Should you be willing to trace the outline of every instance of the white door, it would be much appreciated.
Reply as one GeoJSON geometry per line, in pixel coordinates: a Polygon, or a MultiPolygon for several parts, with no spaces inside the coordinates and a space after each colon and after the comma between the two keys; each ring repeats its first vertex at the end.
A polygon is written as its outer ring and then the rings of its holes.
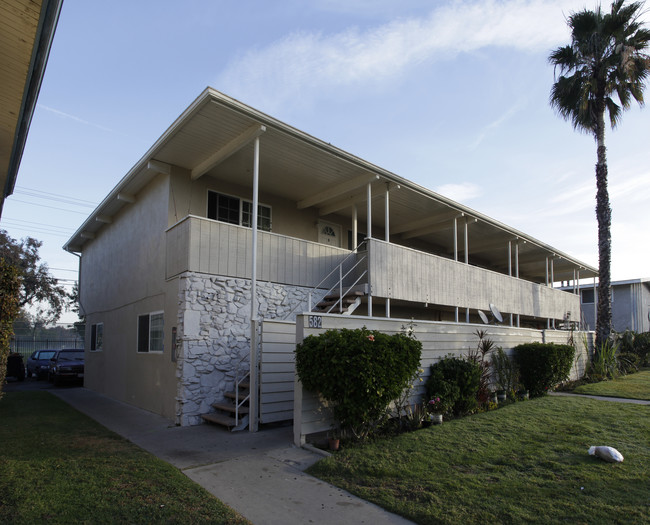
{"type": "Polygon", "coordinates": [[[318,241],[319,243],[331,245],[337,247],[341,247],[341,226],[336,224],[321,221],[318,224],[318,241]]]}

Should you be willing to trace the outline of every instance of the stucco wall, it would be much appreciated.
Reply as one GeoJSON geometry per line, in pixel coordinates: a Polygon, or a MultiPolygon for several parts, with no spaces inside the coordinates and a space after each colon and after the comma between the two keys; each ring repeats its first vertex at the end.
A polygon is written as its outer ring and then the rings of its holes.
{"type": "Polygon", "coordinates": [[[86,367],[85,386],[111,397],[172,418],[174,414],[176,389],[175,366],[171,359],[171,328],[176,319],[178,281],[165,282],[165,268],[164,233],[167,223],[168,182],[166,176],[160,175],[136,196],[137,202],[126,206],[103,228],[95,239],[85,245],[82,256],[80,280],[81,304],[86,317],[86,367]],[[139,315],[164,310],[164,348],[162,353],[137,353],[137,320],[139,315]],[[91,324],[104,323],[103,349],[99,352],[90,352],[91,324]],[[173,299],[170,306],[168,299],[171,295],[173,299]]]}
{"type": "MultiPolygon", "coordinates": [[[[184,426],[202,423],[200,415],[213,411],[210,404],[224,400],[224,393],[234,389],[235,373],[238,366],[245,373],[249,368],[250,340],[250,280],[188,272],[181,276],[178,300],[178,390],[176,410],[176,423],[184,426]]],[[[296,313],[301,311],[300,305],[306,305],[309,288],[258,282],[257,287],[260,317],[271,319],[295,318],[296,313]]]]}

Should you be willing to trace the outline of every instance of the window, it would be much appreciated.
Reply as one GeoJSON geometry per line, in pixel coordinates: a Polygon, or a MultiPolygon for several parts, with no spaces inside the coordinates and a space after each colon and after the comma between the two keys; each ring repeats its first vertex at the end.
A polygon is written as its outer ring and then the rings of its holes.
{"type": "Polygon", "coordinates": [[[163,312],[156,312],[138,316],[138,352],[146,353],[147,352],[162,352],[164,339],[163,320],[163,312]]]}
{"type": "MultiPolygon", "coordinates": [[[[208,191],[208,205],[207,218],[247,227],[252,227],[252,202],[244,200],[212,191],[208,191]]],[[[271,209],[269,206],[258,204],[258,229],[265,231],[271,231],[272,222],[271,219],[271,209]]]]}
{"type": "Polygon", "coordinates": [[[91,324],[91,334],[90,351],[99,351],[103,350],[103,323],[91,324]]]}
{"type": "Polygon", "coordinates": [[[592,289],[583,289],[581,292],[581,302],[584,304],[593,304],[594,302],[594,290],[592,289]]]}

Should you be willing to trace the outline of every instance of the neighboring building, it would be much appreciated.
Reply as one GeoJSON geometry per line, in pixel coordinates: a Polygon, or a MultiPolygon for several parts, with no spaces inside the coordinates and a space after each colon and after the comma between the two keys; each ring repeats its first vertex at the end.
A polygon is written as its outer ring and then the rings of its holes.
{"type": "MultiPolygon", "coordinates": [[[[613,329],[617,332],[622,332],[626,330],[631,330],[638,333],[650,331],[650,277],[630,280],[612,282],[612,317],[613,329]]],[[[598,285],[582,284],[580,290],[582,317],[584,325],[587,330],[595,330],[596,324],[596,315],[598,295],[598,285]]]]}
{"type": "Polygon", "coordinates": [[[3,0],[0,4],[0,174],[0,216],[6,196],[12,195],[33,113],[35,108],[51,45],[63,0],[3,0]]]}
{"type": "Polygon", "coordinates": [[[249,351],[258,331],[250,319],[290,319],[329,296],[320,306],[358,315],[422,320],[480,323],[479,311],[504,318],[505,324],[541,329],[580,315],[579,295],[552,288],[554,282],[596,277],[597,270],[529,236],[304,133],[209,88],[197,98],[107,196],[67,243],[64,249],[80,254],[80,304],[87,323],[86,387],[168,417],[183,425],[201,422],[200,415],[231,391],[237,370],[249,367],[249,351]],[[341,290],[350,290],[342,306],[335,304],[341,290]],[[358,240],[368,239],[356,250],[358,240]]]}

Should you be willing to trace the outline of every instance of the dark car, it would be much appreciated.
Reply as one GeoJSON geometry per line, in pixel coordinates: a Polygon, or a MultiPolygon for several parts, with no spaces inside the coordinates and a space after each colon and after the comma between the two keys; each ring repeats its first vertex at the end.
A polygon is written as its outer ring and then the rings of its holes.
{"type": "Polygon", "coordinates": [[[56,350],[37,350],[31,354],[27,361],[26,367],[27,369],[27,377],[35,376],[39,379],[47,377],[49,369],[50,359],[56,354],[56,350]]]}
{"type": "Polygon", "coordinates": [[[49,362],[49,370],[48,379],[56,384],[66,380],[83,380],[84,374],[84,350],[76,349],[63,349],[56,352],[49,362]]]}
{"type": "Polygon", "coordinates": [[[6,377],[12,377],[20,381],[24,381],[25,377],[25,368],[22,356],[17,353],[10,353],[7,358],[6,377]]]}

